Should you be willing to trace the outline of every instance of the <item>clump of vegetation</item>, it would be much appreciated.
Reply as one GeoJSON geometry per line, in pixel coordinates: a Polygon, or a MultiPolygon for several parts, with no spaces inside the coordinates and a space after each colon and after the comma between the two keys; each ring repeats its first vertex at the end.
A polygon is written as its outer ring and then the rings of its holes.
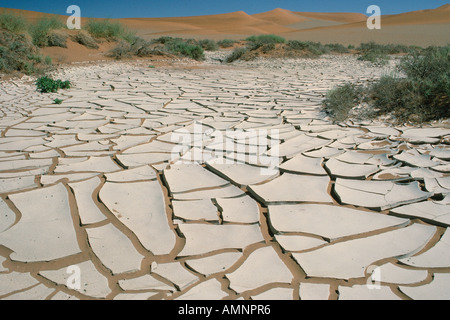
{"type": "Polygon", "coordinates": [[[71,85],[70,81],[66,80],[67,81],[63,81],[59,79],[55,80],[52,78],[48,76],[43,76],[36,80],[36,82],[37,90],[41,92],[42,93],[54,93],[58,91],[58,89],[68,89],[72,86],[71,85]]]}
{"type": "Polygon", "coordinates": [[[334,119],[338,121],[344,121],[348,116],[350,111],[360,102],[362,97],[363,91],[362,87],[351,83],[346,83],[336,87],[328,92],[324,101],[324,104],[327,110],[334,119]]]}
{"type": "Polygon", "coordinates": [[[126,42],[127,41],[120,40],[117,45],[106,53],[107,56],[110,57],[117,59],[122,59],[131,56],[131,47],[130,43],[126,42]]]}
{"type": "Polygon", "coordinates": [[[288,47],[290,50],[294,50],[302,52],[304,56],[309,57],[317,57],[330,52],[330,48],[327,47],[323,45],[319,42],[303,41],[296,40],[292,40],[288,42],[288,47]]]}
{"type": "Polygon", "coordinates": [[[219,47],[224,48],[229,48],[234,46],[237,41],[229,39],[224,39],[219,41],[218,40],[217,44],[219,47]]]}
{"type": "Polygon", "coordinates": [[[25,34],[18,34],[8,31],[0,30],[0,71],[5,73],[22,72],[28,75],[41,72],[45,69],[46,65],[43,64],[43,61],[47,62],[48,61],[43,59],[38,50],[32,43],[30,38],[25,34]]]}
{"type": "Polygon", "coordinates": [[[165,46],[168,52],[173,54],[180,55],[182,56],[191,58],[195,60],[203,60],[204,58],[204,51],[202,47],[198,45],[194,44],[189,44],[188,42],[180,40],[176,40],[172,41],[166,42],[165,46]]]}
{"type": "Polygon", "coordinates": [[[130,44],[124,41],[119,42],[117,46],[108,52],[108,56],[120,59],[127,57],[134,56],[144,57],[154,55],[173,55],[186,57],[197,60],[204,60],[204,50],[195,39],[187,39],[167,37],[163,37],[150,41],[146,41],[136,36],[130,44]]]}
{"type": "Polygon", "coordinates": [[[117,22],[112,22],[108,20],[89,20],[86,25],[85,29],[88,31],[90,35],[97,39],[103,39],[107,41],[115,41],[121,39],[129,43],[135,42],[136,35],[132,31],[128,30],[121,24],[117,22]]]}
{"type": "Polygon", "coordinates": [[[66,27],[64,23],[60,20],[54,17],[50,18],[45,17],[30,26],[29,31],[32,38],[33,44],[39,47],[54,46],[60,46],[65,47],[67,35],[60,32],[55,32],[55,30],[62,29],[66,27]]]}
{"type": "Polygon", "coordinates": [[[28,25],[27,21],[22,17],[11,13],[7,13],[5,12],[1,14],[0,15],[0,29],[6,30],[12,32],[17,33],[26,31],[28,27],[28,25]]]}
{"type": "Polygon", "coordinates": [[[235,49],[234,49],[232,53],[226,58],[226,62],[229,63],[240,59],[246,55],[248,53],[249,49],[244,47],[240,47],[235,49]]]}
{"type": "Polygon", "coordinates": [[[77,34],[74,35],[70,38],[75,42],[81,44],[91,49],[95,49],[99,48],[99,46],[97,42],[88,32],[84,30],[80,30],[77,34]]]}
{"type": "Polygon", "coordinates": [[[430,47],[421,51],[413,50],[402,59],[398,67],[399,74],[386,75],[366,87],[350,84],[345,84],[329,91],[324,102],[325,109],[337,120],[346,119],[353,108],[361,103],[366,103],[371,109],[369,115],[373,117],[385,115],[391,115],[398,123],[405,122],[421,123],[450,117],[450,47],[430,47]]]}
{"type": "Polygon", "coordinates": [[[259,47],[266,44],[273,44],[286,43],[286,39],[280,36],[275,35],[271,34],[266,34],[268,35],[257,35],[251,36],[245,39],[245,40],[251,44],[251,47],[259,47]]]}
{"type": "Polygon", "coordinates": [[[58,98],[56,98],[53,100],[54,104],[62,104],[63,100],[58,98]]]}
{"type": "Polygon", "coordinates": [[[208,39],[202,39],[204,40],[199,40],[197,44],[203,48],[204,50],[209,51],[217,51],[219,47],[217,43],[215,41],[208,39]]]}
{"type": "Polygon", "coordinates": [[[363,43],[356,49],[360,55],[357,60],[364,61],[368,61],[378,65],[384,65],[388,63],[389,59],[389,55],[398,54],[406,54],[415,52],[420,51],[420,48],[415,46],[398,45],[390,44],[378,44],[374,42],[367,43],[363,43]]]}

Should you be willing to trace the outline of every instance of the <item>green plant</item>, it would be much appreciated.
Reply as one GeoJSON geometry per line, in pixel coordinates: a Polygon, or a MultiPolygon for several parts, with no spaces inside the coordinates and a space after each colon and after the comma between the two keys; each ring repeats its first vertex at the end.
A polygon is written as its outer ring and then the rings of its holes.
{"type": "Polygon", "coordinates": [[[0,32],[0,72],[9,73],[17,71],[22,72],[29,75],[35,73],[39,73],[43,69],[41,65],[42,61],[42,57],[39,53],[37,48],[32,44],[29,38],[25,35],[4,30],[0,32]]]}
{"type": "Polygon", "coordinates": [[[53,100],[54,104],[62,104],[63,100],[61,99],[56,98],[53,100]]]}
{"type": "Polygon", "coordinates": [[[311,57],[317,57],[330,51],[330,49],[318,42],[304,41],[294,40],[290,40],[292,41],[288,41],[288,47],[292,50],[300,51],[304,53],[304,56],[311,57]]]}
{"type": "Polygon", "coordinates": [[[340,53],[348,53],[350,48],[348,48],[342,45],[343,44],[334,43],[332,44],[326,44],[324,45],[326,49],[327,49],[331,52],[340,53]]]}
{"type": "Polygon", "coordinates": [[[0,14],[0,29],[3,29],[8,31],[18,33],[16,32],[21,32],[25,31],[28,27],[28,24],[24,17],[10,13],[9,13],[3,12],[5,13],[0,14]]]}
{"type": "Polygon", "coordinates": [[[223,39],[225,40],[221,40],[217,42],[217,45],[223,48],[228,48],[233,46],[237,41],[229,39],[223,39]]]}
{"type": "Polygon", "coordinates": [[[360,102],[366,102],[371,109],[369,116],[392,115],[397,122],[411,122],[418,123],[445,118],[450,118],[450,47],[431,47],[421,50],[413,50],[401,60],[398,69],[402,74],[395,74],[385,75],[365,88],[348,83],[328,91],[324,104],[328,112],[337,120],[344,120],[348,115],[350,110],[360,102]]]}
{"type": "Polygon", "coordinates": [[[45,47],[51,45],[58,45],[62,43],[66,44],[65,43],[65,39],[61,34],[59,35],[49,32],[52,30],[61,29],[66,27],[64,23],[60,20],[54,17],[50,18],[44,17],[36,22],[36,23],[30,26],[29,31],[32,38],[33,44],[40,47],[45,47]]]}
{"type": "Polygon", "coordinates": [[[88,32],[84,30],[80,30],[79,32],[71,37],[73,41],[83,45],[87,47],[88,48],[95,49],[99,48],[99,46],[95,40],[88,32]]]}
{"type": "Polygon", "coordinates": [[[68,89],[72,86],[71,85],[70,81],[66,80],[67,81],[63,81],[59,79],[55,80],[48,76],[43,76],[36,80],[37,91],[38,90],[42,93],[46,93],[51,92],[53,93],[58,91],[58,89],[68,89]]]}
{"type": "Polygon", "coordinates": [[[247,48],[241,47],[233,50],[233,52],[226,58],[226,62],[229,63],[230,63],[237,60],[242,58],[245,54],[247,54],[249,50],[247,48]]]}
{"type": "Polygon", "coordinates": [[[120,59],[125,58],[131,56],[131,45],[127,42],[123,40],[119,41],[117,45],[105,54],[109,57],[115,58],[116,59],[120,59]]]}
{"type": "Polygon", "coordinates": [[[248,43],[248,46],[250,50],[255,50],[265,45],[273,45],[277,44],[286,43],[286,39],[280,36],[269,34],[270,35],[265,35],[251,36],[245,39],[248,43]]]}
{"type": "Polygon", "coordinates": [[[335,119],[339,121],[345,120],[348,116],[351,109],[357,105],[361,101],[363,90],[360,86],[350,83],[345,83],[345,84],[338,86],[327,93],[324,102],[323,102],[328,113],[335,119]]]}
{"type": "Polygon", "coordinates": [[[387,64],[389,60],[389,56],[386,54],[382,52],[374,51],[368,51],[370,52],[365,52],[361,54],[358,58],[359,61],[367,61],[380,66],[385,65],[387,64]]]}
{"type": "Polygon", "coordinates": [[[58,30],[52,30],[48,32],[47,41],[47,46],[51,47],[53,46],[58,47],[67,48],[66,40],[67,40],[68,35],[64,32],[62,32],[58,30]]]}
{"type": "Polygon", "coordinates": [[[204,50],[209,51],[214,51],[218,50],[218,44],[212,40],[208,39],[198,40],[198,45],[202,47],[204,50]]]}
{"type": "Polygon", "coordinates": [[[105,39],[109,41],[121,39],[131,44],[135,40],[136,36],[132,31],[128,30],[121,24],[117,22],[112,22],[108,20],[89,20],[86,25],[86,29],[93,37],[101,39],[105,39]]]}
{"type": "Polygon", "coordinates": [[[192,44],[187,43],[186,41],[175,39],[176,40],[172,40],[165,43],[165,47],[168,52],[174,54],[183,56],[191,58],[195,60],[200,60],[204,59],[204,51],[202,47],[198,45],[192,44]]]}
{"type": "Polygon", "coordinates": [[[45,64],[48,65],[52,65],[52,60],[50,56],[46,56],[44,59],[45,64]]]}

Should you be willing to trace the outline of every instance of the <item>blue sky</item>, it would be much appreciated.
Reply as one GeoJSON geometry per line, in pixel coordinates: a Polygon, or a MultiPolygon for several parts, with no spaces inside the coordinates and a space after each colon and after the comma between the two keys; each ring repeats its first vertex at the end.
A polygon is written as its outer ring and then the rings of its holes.
{"type": "Polygon", "coordinates": [[[60,0],[56,1],[34,0],[0,0],[0,7],[12,8],[66,15],[66,10],[69,5],[78,5],[81,9],[81,16],[86,17],[111,18],[138,17],[167,17],[201,15],[227,13],[241,10],[251,14],[263,12],[278,8],[282,8],[294,11],[325,12],[356,12],[365,13],[368,5],[379,5],[382,14],[392,14],[424,9],[436,8],[447,3],[447,0],[345,0],[314,0],[310,1],[300,0],[184,0],[111,0],[107,1],[101,0],[60,0]]]}

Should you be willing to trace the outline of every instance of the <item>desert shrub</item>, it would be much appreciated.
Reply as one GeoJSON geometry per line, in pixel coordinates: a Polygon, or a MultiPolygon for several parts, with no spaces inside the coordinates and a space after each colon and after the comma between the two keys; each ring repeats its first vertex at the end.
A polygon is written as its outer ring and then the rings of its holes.
{"type": "Polygon", "coordinates": [[[228,48],[233,46],[236,42],[235,40],[227,39],[223,39],[225,40],[221,40],[217,42],[217,45],[223,48],[228,48]]]}
{"type": "Polygon", "coordinates": [[[120,59],[131,56],[131,44],[123,40],[122,40],[117,43],[117,45],[106,53],[106,56],[111,57],[116,59],[120,59]]]}
{"type": "Polygon", "coordinates": [[[363,90],[360,86],[350,83],[345,83],[345,84],[338,86],[327,93],[324,102],[325,107],[329,114],[335,119],[339,121],[345,120],[348,116],[351,109],[355,107],[360,101],[362,98],[363,90]]]}
{"type": "Polygon", "coordinates": [[[335,43],[331,44],[325,44],[325,48],[327,48],[330,52],[341,53],[347,53],[349,52],[349,48],[346,47],[341,44],[335,43]]]}
{"type": "Polygon", "coordinates": [[[145,57],[153,55],[158,55],[162,53],[163,48],[159,49],[157,47],[153,47],[151,42],[149,42],[143,41],[142,43],[136,42],[133,46],[132,45],[134,54],[140,57],[145,57]]]}
{"type": "Polygon", "coordinates": [[[86,25],[86,30],[94,37],[100,39],[104,39],[110,41],[121,39],[126,41],[131,44],[136,38],[135,34],[131,31],[126,29],[123,25],[117,22],[112,22],[108,20],[89,20],[86,25]]]}
{"type": "Polygon", "coordinates": [[[378,116],[387,114],[392,115],[397,122],[413,122],[418,123],[450,117],[450,47],[431,47],[420,51],[415,50],[403,57],[398,68],[404,75],[385,75],[365,88],[348,83],[333,89],[329,91],[324,102],[326,110],[337,120],[342,120],[349,115],[348,111],[362,101],[366,102],[372,109],[371,116],[378,116]]]}
{"type": "Polygon", "coordinates": [[[304,41],[294,40],[290,40],[292,41],[288,41],[288,46],[291,50],[295,50],[304,52],[305,56],[314,57],[320,56],[320,55],[328,53],[330,49],[318,42],[304,41]]]}
{"type": "Polygon", "coordinates": [[[58,98],[56,98],[53,100],[54,104],[62,104],[63,100],[58,98]]]}
{"type": "Polygon", "coordinates": [[[67,48],[67,44],[66,43],[68,35],[64,32],[62,32],[59,30],[50,30],[47,37],[47,46],[51,47],[54,46],[58,47],[67,48]]]}
{"type": "Polygon", "coordinates": [[[44,59],[45,64],[48,65],[52,65],[52,60],[50,56],[46,56],[44,59]]]}
{"type": "Polygon", "coordinates": [[[87,47],[88,48],[95,49],[99,48],[99,46],[97,42],[95,40],[88,32],[84,30],[80,30],[79,32],[71,37],[73,41],[83,45],[87,47]]]}
{"type": "Polygon", "coordinates": [[[45,17],[39,20],[34,24],[30,26],[29,31],[31,36],[33,40],[33,44],[40,47],[44,47],[49,46],[49,43],[54,44],[61,44],[62,36],[55,36],[53,32],[50,32],[53,30],[65,28],[65,24],[60,20],[54,17],[50,18],[45,17]]]}
{"type": "Polygon", "coordinates": [[[7,31],[0,31],[0,72],[9,73],[16,71],[23,72],[27,74],[39,73],[43,68],[41,65],[43,59],[39,53],[37,48],[32,44],[31,39],[24,34],[18,34],[7,31]]]}
{"type": "Polygon", "coordinates": [[[26,20],[21,16],[10,13],[4,13],[0,14],[0,29],[3,29],[12,32],[22,32],[27,30],[28,26],[28,24],[26,20]]]}
{"type": "Polygon", "coordinates": [[[270,35],[265,35],[251,36],[245,39],[250,50],[255,50],[263,46],[263,45],[267,45],[271,44],[273,45],[277,44],[286,43],[286,39],[280,36],[269,34],[270,35]]]}
{"type": "Polygon", "coordinates": [[[67,81],[63,81],[59,79],[55,80],[48,76],[43,76],[36,80],[36,82],[37,90],[43,93],[53,92],[53,93],[58,91],[58,89],[68,89],[72,86],[71,85],[70,81],[66,80],[67,81]]]}
{"type": "Polygon", "coordinates": [[[152,40],[151,42],[154,43],[165,44],[171,41],[176,40],[181,40],[181,38],[175,38],[168,36],[163,36],[152,40]]]}
{"type": "Polygon", "coordinates": [[[226,62],[229,63],[230,63],[237,60],[242,58],[249,50],[248,49],[244,47],[240,47],[233,50],[233,52],[226,58],[226,62]]]}
{"type": "Polygon", "coordinates": [[[386,65],[390,59],[388,55],[385,53],[377,51],[370,51],[362,53],[361,53],[359,57],[358,58],[359,61],[367,61],[379,66],[386,65]]]}
{"type": "Polygon", "coordinates": [[[170,41],[165,43],[165,46],[168,52],[174,54],[183,56],[191,58],[196,60],[200,60],[204,59],[204,51],[202,47],[198,45],[192,44],[190,44],[184,41],[180,40],[172,40],[170,41]]]}
{"type": "Polygon", "coordinates": [[[450,117],[450,49],[447,47],[429,47],[421,53],[415,51],[405,56],[401,61],[399,65],[399,70],[404,73],[406,77],[401,77],[387,76],[383,77],[370,88],[369,95],[373,105],[378,109],[380,114],[391,113],[395,115],[398,120],[405,121],[409,121],[420,122],[450,117]]]}
{"type": "Polygon", "coordinates": [[[402,59],[399,66],[399,70],[405,73],[409,77],[415,79],[422,79],[426,78],[435,79],[440,76],[443,75],[449,76],[450,70],[450,47],[436,47],[432,46],[422,51],[423,52],[414,51],[402,59]]]}
{"type": "Polygon", "coordinates": [[[391,44],[378,44],[374,42],[367,43],[361,43],[357,49],[360,55],[357,60],[364,61],[368,61],[380,65],[385,65],[389,60],[389,55],[404,53],[409,53],[420,52],[422,48],[415,46],[411,46],[391,44]]]}
{"type": "Polygon", "coordinates": [[[198,40],[198,45],[202,47],[204,50],[209,51],[214,51],[218,50],[218,45],[215,41],[208,39],[198,40]]]}

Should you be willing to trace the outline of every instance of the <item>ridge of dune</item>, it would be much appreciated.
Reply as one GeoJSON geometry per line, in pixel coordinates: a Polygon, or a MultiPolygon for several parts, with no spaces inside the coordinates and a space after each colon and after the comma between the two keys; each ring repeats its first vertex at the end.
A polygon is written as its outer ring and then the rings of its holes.
{"type": "Polygon", "coordinates": [[[382,16],[384,24],[429,24],[446,23],[450,23],[450,3],[435,9],[420,10],[392,15],[388,15],[382,16]]]}
{"type": "Polygon", "coordinates": [[[272,22],[281,25],[289,25],[301,22],[308,20],[306,17],[303,17],[298,15],[291,11],[285,9],[277,8],[276,9],[269,11],[252,15],[253,17],[266,21],[272,22]]]}
{"type": "Polygon", "coordinates": [[[341,12],[343,13],[337,12],[324,13],[318,12],[293,12],[293,14],[303,17],[311,18],[313,19],[324,20],[343,23],[352,23],[364,21],[367,19],[367,16],[361,13],[341,12]]]}
{"type": "Polygon", "coordinates": [[[184,33],[188,30],[195,30],[197,34],[202,30],[207,33],[232,33],[245,34],[249,32],[254,33],[281,33],[295,30],[270,21],[259,19],[242,11],[213,15],[160,18],[131,18],[118,19],[130,28],[155,27],[160,26],[160,32],[168,32],[179,31],[184,33]]]}

